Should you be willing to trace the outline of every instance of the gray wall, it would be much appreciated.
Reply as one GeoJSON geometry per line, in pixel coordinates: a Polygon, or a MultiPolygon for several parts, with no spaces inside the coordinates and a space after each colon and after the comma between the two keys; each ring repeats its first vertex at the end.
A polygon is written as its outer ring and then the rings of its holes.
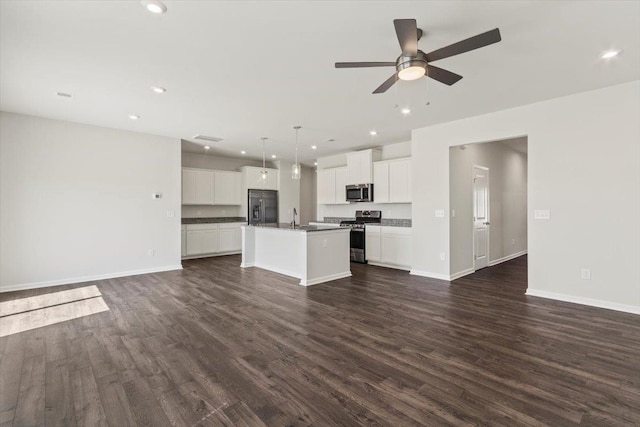
{"type": "Polygon", "coordinates": [[[317,197],[317,176],[316,169],[314,168],[302,165],[302,176],[300,184],[300,224],[308,224],[309,222],[316,221],[317,213],[316,205],[317,197]]]}
{"type": "Polygon", "coordinates": [[[464,151],[457,147],[451,147],[449,152],[450,172],[449,176],[450,194],[450,245],[451,249],[450,270],[452,275],[473,269],[473,197],[472,170],[474,165],[489,167],[490,221],[490,263],[527,250],[527,155],[514,150],[501,142],[466,144],[464,151]]]}
{"type": "Polygon", "coordinates": [[[0,112],[0,291],[89,280],[105,277],[180,268],[180,140],[10,113],[0,112]],[[162,199],[152,199],[152,193],[162,193],[162,199]],[[153,256],[148,255],[149,248],[155,251],[153,256]]]}
{"type": "Polygon", "coordinates": [[[506,139],[526,135],[528,139],[528,294],[536,295],[640,313],[640,190],[640,80],[420,129],[412,131],[413,183],[420,183],[420,189],[413,194],[413,273],[440,278],[450,278],[449,259],[441,260],[440,253],[450,254],[450,214],[442,218],[434,216],[434,210],[443,209],[449,213],[449,146],[506,139]],[[533,218],[535,210],[550,210],[550,220],[537,220],[533,218]],[[580,279],[583,267],[591,269],[591,280],[580,279]]]}

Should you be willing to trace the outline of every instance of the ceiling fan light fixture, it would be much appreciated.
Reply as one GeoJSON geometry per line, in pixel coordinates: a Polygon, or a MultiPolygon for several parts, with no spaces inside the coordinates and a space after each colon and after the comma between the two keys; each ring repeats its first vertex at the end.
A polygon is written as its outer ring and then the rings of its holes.
{"type": "Polygon", "coordinates": [[[426,70],[424,66],[418,65],[412,65],[402,69],[398,73],[398,77],[400,80],[409,81],[416,80],[422,77],[426,74],[426,70]]]}

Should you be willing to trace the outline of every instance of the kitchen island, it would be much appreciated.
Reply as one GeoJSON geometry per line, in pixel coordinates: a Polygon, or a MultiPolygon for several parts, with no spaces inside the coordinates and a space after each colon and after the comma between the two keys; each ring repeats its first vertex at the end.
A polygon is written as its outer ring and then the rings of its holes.
{"type": "Polygon", "coordinates": [[[337,226],[293,226],[289,224],[242,225],[242,268],[257,267],[301,279],[299,285],[308,286],[351,276],[350,265],[350,229],[337,226]]]}

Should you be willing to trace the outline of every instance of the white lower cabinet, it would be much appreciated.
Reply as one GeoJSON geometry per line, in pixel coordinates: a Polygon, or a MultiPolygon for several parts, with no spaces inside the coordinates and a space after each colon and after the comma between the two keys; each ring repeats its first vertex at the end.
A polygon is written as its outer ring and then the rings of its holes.
{"type": "Polygon", "coordinates": [[[405,269],[410,269],[412,261],[412,229],[408,227],[367,226],[366,231],[366,257],[369,262],[376,263],[391,267],[395,267],[405,269]]]}
{"type": "Polygon", "coordinates": [[[183,233],[183,240],[182,257],[193,257],[205,255],[212,255],[241,252],[242,248],[241,226],[245,223],[214,223],[212,224],[189,224],[183,227],[187,228],[183,233]]]}
{"type": "Polygon", "coordinates": [[[219,224],[218,233],[218,252],[236,252],[242,250],[242,232],[240,226],[237,224],[228,224],[219,224]]]}
{"type": "Polygon", "coordinates": [[[371,227],[365,227],[365,254],[367,261],[381,262],[381,235],[379,226],[375,226],[371,227]]]}

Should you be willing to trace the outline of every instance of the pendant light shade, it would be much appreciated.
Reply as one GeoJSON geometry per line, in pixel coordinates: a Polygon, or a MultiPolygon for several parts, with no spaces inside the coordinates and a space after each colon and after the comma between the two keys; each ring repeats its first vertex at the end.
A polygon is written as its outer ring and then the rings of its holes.
{"type": "Polygon", "coordinates": [[[295,162],[292,167],[292,175],[291,175],[293,180],[300,180],[301,178],[301,168],[298,159],[298,132],[301,128],[302,127],[298,125],[293,127],[296,133],[295,156],[295,162]]]}
{"type": "Polygon", "coordinates": [[[266,169],[265,145],[265,143],[268,138],[266,137],[261,137],[262,145],[262,169],[260,172],[260,176],[259,181],[263,183],[263,184],[266,183],[267,179],[267,175],[268,171],[266,169]]]}

